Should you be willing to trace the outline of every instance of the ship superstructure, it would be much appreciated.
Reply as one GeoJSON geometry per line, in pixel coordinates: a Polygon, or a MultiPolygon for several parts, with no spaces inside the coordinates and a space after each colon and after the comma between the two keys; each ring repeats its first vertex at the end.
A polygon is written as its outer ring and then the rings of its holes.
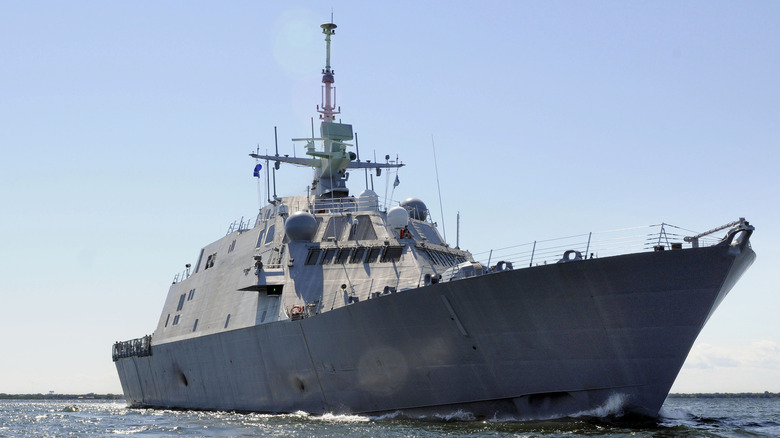
{"type": "Polygon", "coordinates": [[[113,354],[128,406],[276,412],[292,411],[374,413],[401,411],[414,416],[465,410],[479,416],[509,415],[518,418],[563,416],[597,407],[617,397],[626,411],[656,416],[701,327],[756,256],[748,243],[754,228],[743,219],[728,225],[725,237],[710,246],[699,246],[699,235],[664,250],[595,258],[587,251],[561,251],[558,263],[514,267],[508,262],[481,264],[468,252],[445,243],[422,200],[409,198],[387,211],[369,188],[354,197],[347,187],[349,168],[381,172],[404,164],[361,161],[349,149],[354,138],[352,125],[336,122],[335,81],[330,61],[330,44],[337,25],[322,24],[326,48],[319,136],[292,140],[306,142],[306,157],[251,154],[259,162],[308,166],[315,170],[311,188],[306,196],[276,197],[260,210],[253,227],[241,225],[222,238],[202,248],[195,263],[171,285],[154,335],[114,344],[113,354]]]}

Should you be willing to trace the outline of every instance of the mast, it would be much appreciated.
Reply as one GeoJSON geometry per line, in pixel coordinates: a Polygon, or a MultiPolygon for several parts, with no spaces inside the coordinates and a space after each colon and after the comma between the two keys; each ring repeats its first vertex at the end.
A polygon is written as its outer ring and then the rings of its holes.
{"type": "Polygon", "coordinates": [[[322,71],[322,104],[317,106],[317,111],[320,115],[320,136],[308,138],[293,138],[292,141],[306,141],[306,157],[298,157],[278,156],[278,148],[275,156],[250,154],[253,158],[273,161],[276,170],[280,162],[282,162],[314,168],[314,177],[311,187],[315,195],[320,198],[337,198],[349,196],[349,191],[346,184],[348,177],[347,169],[376,169],[379,175],[379,169],[403,167],[401,163],[385,163],[355,162],[357,155],[353,152],[347,151],[347,147],[353,145],[347,142],[355,139],[351,125],[335,121],[335,115],[340,114],[340,107],[336,107],[336,97],[334,83],[334,72],[331,66],[331,36],[335,34],[336,24],[331,22],[320,25],[325,36],[326,48],[325,67],[322,71]],[[314,144],[321,141],[322,149],[318,150],[314,144]]]}
{"type": "Polygon", "coordinates": [[[340,113],[340,108],[336,108],[334,72],[331,67],[331,36],[335,34],[336,24],[331,22],[320,25],[325,36],[326,48],[325,67],[322,71],[323,94],[322,105],[317,107],[321,119],[320,130],[320,137],[323,143],[323,152],[319,154],[313,150],[313,143],[308,143],[307,154],[321,158],[319,168],[315,173],[315,183],[316,193],[322,197],[338,197],[347,196],[349,192],[345,184],[347,178],[346,169],[351,161],[355,159],[355,153],[345,151],[346,147],[351,145],[345,142],[353,139],[352,125],[335,123],[335,115],[340,113]]]}
{"type": "Polygon", "coordinates": [[[334,76],[334,72],[331,67],[330,63],[331,45],[331,36],[335,34],[335,30],[338,26],[332,22],[320,25],[325,35],[326,47],[326,58],[325,67],[322,71],[323,95],[322,105],[317,110],[320,114],[320,118],[326,123],[334,122],[336,114],[340,114],[340,108],[336,110],[335,88],[333,85],[335,81],[334,76]]]}

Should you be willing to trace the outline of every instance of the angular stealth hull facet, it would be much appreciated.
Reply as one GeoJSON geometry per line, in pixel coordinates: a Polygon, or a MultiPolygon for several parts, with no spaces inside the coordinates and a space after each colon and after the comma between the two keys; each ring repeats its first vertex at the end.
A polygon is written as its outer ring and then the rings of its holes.
{"type": "Polygon", "coordinates": [[[451,413],[459,409],[483,416],[510,415],[521,418],[541,418],[568,415],[597,408],[611,397],[619,397],[626,412],[656,416],[704,323],[756,256],[745,240],[739,244],[625,255],[506,271],[391,294],[297,321],[282,321],[152,346],[153,355],[122,358],[115,361],[129,406],[272,412],[331,412],[376,413],[402,411],[412,414],[451,413]]]}

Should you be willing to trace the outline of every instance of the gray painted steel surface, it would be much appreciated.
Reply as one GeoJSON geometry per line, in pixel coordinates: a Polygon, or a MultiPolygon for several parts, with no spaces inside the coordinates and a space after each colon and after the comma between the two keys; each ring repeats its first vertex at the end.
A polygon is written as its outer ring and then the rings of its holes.
{"type": "Polygon", "coordinates": [[[729,245],[704,248],[628,255],[501,272],[384,296],[298,321],[283,321],[155,346],[152,356],[119,359],[117,365],[129,405],[138,406],[277,412],[299,411],[371,413],[400,410],[449,413],[461,406],[479,415],[509,414],[529,418],[564,415],[598,407],[611,396],[624,397],[626,411],[656,416],[694,341],[710,314],[756,256],[747,245],[737,255],[729,245]]]}

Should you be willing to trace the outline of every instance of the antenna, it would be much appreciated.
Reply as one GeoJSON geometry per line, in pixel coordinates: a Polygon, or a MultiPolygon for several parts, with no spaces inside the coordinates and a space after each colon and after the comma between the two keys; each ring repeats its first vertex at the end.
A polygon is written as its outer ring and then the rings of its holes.
{"type": "MultiPolygon", "coordinates": [[[[387,195],[389,183],[389,176],[390,172],[389,171],[385,173],[385,177],[386,181],[385,182],[384,203],[384,209],[386,212],[387,208],[388,199],[387,195]]],[[[390,156],[389,155],[385,155],[385,164],[389,163],[390,156]]]]}
{"type": "MultiPolygon", "coordinates": [[[[273,173],[273,198],[275,202],[277,200],[276,183],[275,173],[280,167],[280,163],[279,161],[275,161],[273,173]]],[[[274,129],[275,143],[275,152],[276,150],[275,156],[277,157],[279,156],[278,151],[278,145],[277,128],[275,125],[274,129]]]]}
{"type": "Polygon", "coordinates": [[[356,159],[359,163],[360,159],[359,150],[358,139],[358,135],[356,131],[354,134],[356,153],[356,159]]]}
{"type": "MultiPolygon", "coordinates": [[[[358,135],[356,131],[354,134],[356,153],[356,159],[359,163],[360,161],[359,148],[358,135]]],[[[368,168],[364,168],[365,177],[366,189],[368,190],[369,188],[368,173],[368,168]]]]}
{"type": "MultiPolygon", "coordinates": [[[[375,174],[371,173],[371,190],[374,191],[374,175],[375,174]]],[[[374,162],[377,163],[376,155],[376,151],[374,149],[373,154],[374,162]]],[[[377,174],[377,178],[380,174],[380,170],[381,169],[377,168],[376,172],[377,174]]]]}
{"type": "Polygon", "coordinates": [[[335,122],[335,115],[341,112],[336,110],[335,93],[335,88],[333,84],[335,81],[334,76],[334,72],[331,68],[330,61],[331,36],[335,34],[336,25],[331,21],[331,23],[326,23],[321,25],[323,32],[326,36],[325,38],[326,44],[326,63],[325,67],[322,71],[323,76],[321,81],[324,85],[324,92],[322,106],[321,110],[318,106],[318,112],[321,113],[320,118],[325,122],[335,122]]]}
{"type": "Polygon", "coordinates": [[[439,199],[441,216],[442,226],[444,237],[446,243],[446,229],[445,225],[441,194],[439,178],[437,162],[436,156],[434,139],[433,135],[431,135],[435,169],[436,176],[437,182],[437,186],[439,199]]]}
{"type": "Polygon", "coordinates": [[[457,214],[456,237],[456,244],[455,248],[458,249],[460,249],[459,244],[460,224],[460,213],[458,210],[457,214]]]}
{"type": "MultiPolygon", "coordinates": [[[[279,157],[278,148],[278,139],[277,132],[277,128],[275,125],[274,129],[275,143],[275,156],[279,157]]],[[[277,167],[278,169],[278,166],[277,167]]]]}
{"type": "Polygon", "coordinates": [[[275,168],[273,171],[273,195],[274,203],[277,201],[278,197],[277,198],[276,187],[276,180],[275,176],[276,170],[275,168]]]}
{"type": "MultiPolygon", "coordinates": [[[[262,209],[263,205],[262,198],[262,191],[261,176],[258,171],[257,175],[256,173],[257,179],[258,201],[259,209],[262,209]]],[[[259,155],[259,142],[256,147],[256,155],[259,155]]],[[[256,158],[255,162],[259,164],[260,160],[256,158]]],[[[267,169],[266,167],[266,171],[267,173],[267,169]]]]}
{"type": "Polygon", "coordinates": [[[270,196],[270,178],[269,161],[270,160],[266,159],[266,177],[267,181],[266,188],[267,196],[267,200],[269,204],[272,203],[270,196]]]}

